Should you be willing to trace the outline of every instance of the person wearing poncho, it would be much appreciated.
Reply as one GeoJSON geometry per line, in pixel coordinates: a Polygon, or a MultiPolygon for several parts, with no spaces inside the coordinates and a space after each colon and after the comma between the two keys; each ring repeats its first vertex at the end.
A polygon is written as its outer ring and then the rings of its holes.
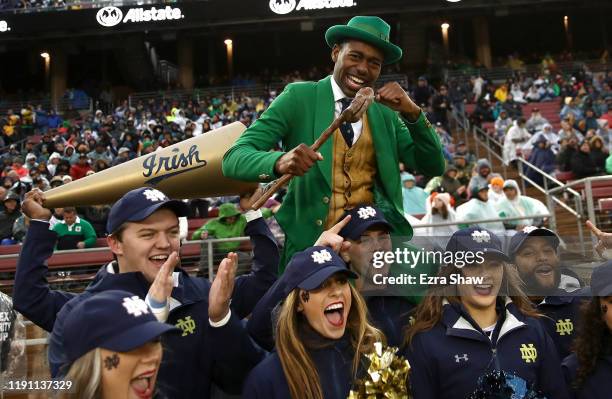
{"type": "Polygon", "coordinates": [[[405,214],[414,215],[423,215],[426,211],[426,202],[429,195],[420,187],[416,186],[416,179],[411,173],[402,173],[401,180],[402,180],[403,208],[405,214]]]}
{"type": "MultiPolygon", "coordinates": [[[[519,187],[515,180],[509,179],[504,183],[503,189],[505,194],[505,198],[501,199],[495,206],[500,217],[515,217],[531,215],[548,215],[548,210],[544,204],[536,199],[521,195],[519,187]]],[[[524,226],[531,225],[537,225],[537,220],[531,219],[518,220],[508,221],[504,223],[507,228],[519,230],[524,226]]]]}
{"type": "MultiPolygon", "coordinates": [[[[461,223],[458,227],[463,228],[469,227],[474,224],[468,223],[471,221],[489,219],[495,219],[499,217],[495,207],[488,199],[488,185],[475,186],[472,190],[471,195],[472,197],[470,201],[456,208],[457,217],[457,221],[461,223]]],[[[502,222],[489,222],[487,223],[477,223],[478,226],[481,226],[493,231],[497,234],[503,234],[505,230],[502,222]]]]}

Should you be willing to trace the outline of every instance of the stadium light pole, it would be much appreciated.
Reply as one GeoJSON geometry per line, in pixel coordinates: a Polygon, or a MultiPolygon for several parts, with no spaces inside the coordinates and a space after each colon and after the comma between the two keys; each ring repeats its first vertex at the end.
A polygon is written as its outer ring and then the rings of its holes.
{"type": "Polygon", "coordinates": [[[224,42],[225,46],[226,46],[227,56],[227,62],[228,74],[230,79],[233,78],[233,43],[232,39],[227,38],[224,42]]]}
{"type": "Polygon", "coordinates": [[[563,18],[564,29],[566,37],[566,41],[569,49],[571,50],[573,46],[573,42],[572,37],[570,30],[569,23],[569,18],[566,14],[563,18]]]}
{"type": "Polygon", "coordinates": [[[44,72],[45,86],[45,90],[49,90],[50,78],[50,67],[51,57],[49,53],[47,52],[41,52],[40,55],[44,60],[44,72]]]}
{"type": "Polygon", "coordinates": [[[444,49],[446,57],[448,57],[449,53],[449,42],[448,31],[450,26],[449,23],[445,22],[441,24],[441,28],[443,41],[444,49]]]}

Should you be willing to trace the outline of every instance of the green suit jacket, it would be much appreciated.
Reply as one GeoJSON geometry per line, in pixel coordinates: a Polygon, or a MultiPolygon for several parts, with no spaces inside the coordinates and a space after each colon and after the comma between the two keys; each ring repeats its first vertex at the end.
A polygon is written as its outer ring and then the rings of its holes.
{"type": "MultiPolygon", "coordinates": [[[[241,136],[225,154],[222,165],[224,175],[231,178],[249,181],[269,181],[275,178],[274,165],[284,152],[269,152],[277,143],[282,142],[283,150],[287,151],[302,143],[311,145],[334,120],[334,102],[330,76],[316,82],[302,82],[289,84],[262,115],[241,136]]],[[[379,103],[372,103],[367,112],[368,120],[374,143],[377,163],[377,174],[374,189],[374,202],[394,228],[394,234],[408,240],[412,237],[412,228],[403,215],[403,203],[399,167],[401,161],[408,167],[430,176],[442,175],[445,165],[438,136],[422,112],[416,123],[410,123],[402,119],[398,113],[379,103]]],[[[329,139],[320,149],[323,158],[303,176],[293,178],[276,217],[286,236],[285,252],[281,261],[281,267],[289,260],[293,253],[312,246],[324,229],[332,188],[331,183],[333,142],[329,139]]]]}

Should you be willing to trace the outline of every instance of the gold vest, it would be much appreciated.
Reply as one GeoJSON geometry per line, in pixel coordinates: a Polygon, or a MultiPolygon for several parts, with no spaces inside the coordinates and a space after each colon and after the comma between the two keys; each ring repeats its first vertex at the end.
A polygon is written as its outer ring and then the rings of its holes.
{"type": "Polygon", "coordinates": [[[358,139],[351,148],[348,147],[339,129],[334,132],[333,136],[332,191],[329,209],[326,221],[326,229],[331,228],[347,209],[351,209],[362,203],[373,203],[373,193],[372,189],[377,169],[373,140],[366,115],[364,113],[362,132],[358,139]]]}

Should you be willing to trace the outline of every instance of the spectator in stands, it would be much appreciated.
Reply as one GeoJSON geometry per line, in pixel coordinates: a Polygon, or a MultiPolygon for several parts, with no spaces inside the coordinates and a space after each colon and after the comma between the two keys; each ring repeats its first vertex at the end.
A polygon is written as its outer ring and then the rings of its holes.
{"type": "Polygon", "coordinates": [[[37,166],[38,165],[36,161],[37,159],[36,155],[33,153],[28,153],[25,158],[25,162],[24,167],[29,170],[33,168],[36,168],[37,166]]]}
{"type": "Polygon", "coordinates": [[[64,154],[63,159],[69,162],[70,166],[71,165],[75,164],[78,160],[79,155],[75,150],[74,146],[70,145],[67,145],[64,151],[64,154]]]}
{"type": "Polygon", "coordinates": [[[513,121],[511,117],[508,116],[508,112],[502,109],[499,115],[495,122],[494,126],[495,130],[495,134],[498,139],[502,139],[506,134],[508,130],[512,125],[513,121]]]}
{"type": "Polygon", "coordinates": [[[586,110],[585,115],[585,128],[588,130],[592,129],[596,131],[600,128],[600,127],[597,121],[597,117],[593,109],[590,108],[586,110]]]}
{"type": "Polygon", "coordinates": [[[548,120],[541,115],[539,108],[533,108],[530,117],[527,121],[526,126],[527,130],[532,134],[539,132],[544,129],[544,125],[549,124],[548,120]]]}
{"type": "Polygon", "coordinates": [[[16,172],[19,178],[22,178],[28,175],[28,170],[23,165],[24,163],[23,158],[17,157],[15,157],[12,164],[12,170],[16,172]]]}
{"type": "Polygon", "coordinates": [[[595,136],[591,137],[589,141],[590,149],[590,156],[593,161],[595,165],[598,169],[604,171],[605,167],[606,160],[609,154],[608,150],[605,148],[603,139],[599,136],[595,136]]]}
{"type": "Polygon", "coordinates": [[[504,182],[503,178],[499,176],[496,176],[490,179],[488,195],[489,201],[495,205],[498,201],[504,197],[503,188],[504,182]]]}
{"type": "Polygon", "coordinates": [[[420,187],[416,186],[416,179],[412,174],[405,172],[401,174],[403,201],[403,209],[405,214],[412,215],[423,215],[426,210],[426,201],[429,195],[420,187]]]}
{"type": "Polygon", "coordinates": [[[526,123],[525,119],[522,117],[518,119],[508,131],[504,139],[503,156],[505,165],[511,165],[516,168],[516,160],[519,156],[521,152],[521,148],[531,137],[531,136],[525,127],[526,123]]]}
{"type": "Polygon", "coordinates": [[[433,93],[433,89],[429,85],[427,80],[425,76],[420,76],[418,79],[416,88],[415,88],[413,93],[412,98],[416,104],[422,108],[426,108],[429,106],[431,97],[433,93]]]}
{"type": "Polygon", "coordinates": [[[458,205],[467,201],[467,192],[466,185],[461,183],[457,178],[457,167],[452,164],[447,165],[445,173],[441,176],[430,179],[425,188],[425,192],[429,194],[436,192],[443,193],[449,193],[454,198],[454,202],[458,205]]]}
{"type": "Polygon", "coordinates": [[[130,149],[127,147],[121,147],[118,151],[117,157],[112,161],[112,166],[115,166],[128,161],[129,159],[130,161],[130,149]]]}
{"type": "Polygon", "coordinates": [[[482,95],[483,91],[483,87],[485,82],[481,75],[477,75],[479,76],[472,76],[470,79],[472,86],[472,90],[473,100],[477,102],[478,101],[479,101],[482,95]]]}
{"type": "Polygon", "coordinates": [[[433,98],[432,103],[433,115],[435,122],[441,123],[444,128],[448,130],[449,128],[448,123],[448,119],[447,114],[450,108],[450,101],[448,95],[448,90],[446,85],[441,85],[438,93],[433,98]]]}
{"type": "Polygon", "coordinates": [[[71,166],[70,171],[70,175],[73,181],[82,178],[86,176],[88,172],[92,170],[91,165],[90,167],[89,160],[87,154],[82,153],[79,155],[79,159],[77,163],[71,166]]]}
{"type": "MultiPolygon", "coordinates": [[[[237,208],[233,203],[224,203],[219,208],[219,216],[209,221],[193,233],[191,239],[194,240],[204,240],[208,238],[235,238],[244,236],[244,232],[247,222],[246,218],[237,208]]],[[[236,241],[217,243],[215,249],[220,252],[225,253],[238,250],[242,242],[236,241]]],[[[265,216],[271,216],[268,209],[265,216]]]]}
{"type": "Polygon", "coordinates": [[[54,225],[53,230],[58,234],[57,249],[61,250],[90,248],[95,246],[97,238],[96,233],[92,225],[87,221],[79,217],[75,208],[73,207],[63,207],[63,220],[54,225]]]}
{"type": "Polygon", "coordinates": [[[0,235],[1,245],[9,245],[17,243],[13,238],[13,227],[15,222],[22,214],[20,210],[20,196],[10,190],[3,201],[4,209],[0,214],[0,235]]]}
{"type": "Polygon", "coordinates": [[[465,114],[465,104],[467,101],[467,94],[464,86],[459,83],[455,80],[451,79],[449,83],[449,98],[453,112],[461,116],[465,114]]]}
{"type": "Polygon", "coordinates": [[[612,175],[612,153],[611,153],[606,160],[605,169],[606,173],[612,175]]]}
{"type": "Polygon", "coordinates": [[[487,187],[491,171],[491,166],[488,160],[484,158],[478,160],[476,164],[475,169],[476,174],[472,176],[469,182],[468,187],[468,193],[472,193],[474,188],[479,187],[487,187]]]}
{"type": "Polygon", "coordinates": [[[50,176],[55,176],[57,167],[61,160],[61,155],[57,152],[53,152],[50,157],[47,165],[47,169],[50,176]]]}
{"type": "Polygon", "coordinates": [[[30,223],[30,219],[26,217],[23,213],[20,217],[15,220],[12,231],[12,237],[15,243],[22,243],[25,236],[30,223]]]}
{"type": "Polygon", "coordinates": [[[522,149],[528,150],[532,148],[535,144],[538,141],[542,138],[544,138],[555,155],[559,152],[560,147],[559,143],[560,139],[559,135],[554,132],[552,126],[548,123],[544,125],[542,130],[534,134],[527,143],[526,142],[522,149]]]}
{"type": "Polygon", "coordinates": [[[583,119],[583,113],[578,104],[575,98],[570,98],[566,103],[560,112],[560,117],[561,119],[565,119],[570,113],[573,114],[575,119],[579,120],[583,119]]]}
{"type": "MultiPolygon", "coordinates": [[[[470,226],[470,221],[486,220],[499,218],[498,213],[493,204],[489,202],[488,193],[488,184],[481,185],[477,184],[472,187],[471,194],[471,199],[466,203],[461,205],[456,208],[457,220],[460,223],[458,228],[465,228],[470,226]]],[[[505,230],[502,222],[487,222],[483,223],[479,222],[476,225],[492,230],[498,234],[502,234],[505,230]]]]}
{"type": "Polygon", "coordinates": [[[483,98],[480,98],[474,110],[470,116],[470,121],[473,125],[477,126],[481,126],[483,122],[489,122],[495,120],[492,113],[489,101],[483,98]]]}
{"type": "MultiPolygon", "coordinates": [[[[536,141],[534,142],[533,149],[528,160],[528,162],[548,174],[552,174],[556,168],[556,159],[555,154],[552,150],[552,147],[544,135],[540,135],[536,141]]],[[[526,167],[525,174],[532,180],[539,185],[543,185],[543,177],[540,172],[536,171],[529,167],[526,167]]]]}
{"type": "Polygon", "coordinates": [[[504,83],[498,87],[495,91],[494,96],[499,102],[503,103],[506,101],[508,94],[508,83],[504,83]]]}
{"type": "Polygon", "coordinates": [[[82,208],[79,213],[83,215],[84,219],[90,222],[95,232],[97,237],[104,237],[106,233],[106,226],[110,210],[110,205],[95,205],[82,208]]]}
{"type": "Polygon", "coordinates": [[[510,93],[511,94],[513,99],[515,103],[523,104],[527,103],[524,92],[520,89],[520,84],[515,82],[516,83],[512,83],[510,93]]]}
{"type": "Polygon", "coordinates": [[[465,156],[459,155],[455,153],[452,164],[456,167],[457,171],[457,175],[456,177],[459,182],[467,188],[467,186],[472,176],[472,172],[474,165],[467,163],[465,156]]]}
{"type": "Polygon", "coordinates": [[[474,153],[469,150],[465,142],[463,141],[459,141],[456,146],[454,154],[458,156],[463,156],[465,160],[467,165],[471,166],[472,165],[476,162],[476,157],[474,153]]]}
{"type": "MultiPolygon", "coordinates": [[[[509,179],[504,182],[503,190],[505,197],[500,200],[495,206],[496,210],[498,211],[499,217],[508,218],[537,215],[547,215],[549,212],[545,205],[538,200],[521,194],[519,187],[516,181],[512,179],[509,179]]],[[[522,230],[523,227],[533,225],[540,226],[544,222],[540,219],[522,219],[518,220],[504,221],[505,228],[509,230],[522,230]]]]}
{"type": "Polygon", "coordinates": [[[571,170],[578,179],[588,177],[594,176],[603,172],[603,167],[595,165],[595,161],[592,157],[589,142],[585,140],[579,144],[577,151],[574,152],[571,159],[571,170]]]}
{"type": "MultiPolygon", "coordinates": [[[[428,201],[427,211],[425,215],[421,220],[421,224],[437,224],[454,222],[458,220],[455,210],[453,208],[453,199],[448,192],[433,192],[428,201]]],[[[447,238],[451,236],[457,229],[457,225],[447,225],[445,226],[432,226],[417,230],[420,234],[427,236],[440,238],[440,240],[436,240],[439,247],[444,248],[446,245],[447,238]]]]}
{"type": "Polygon", "coordinates": [[[516,120],[517,119],[523,116],[522,105],[514,100],[513,94],[508,93],[506,100],[502,105],[502,109],[505,109],[510,117],[516,120]]]}
{"type": "Polygon", "coordinates": [[[525,96],[526,100],[529,102],[539,102],[541,97],[539,91],[540,86],[534,84],[529,87],[529,88],[525,96]]]}
{"type": "Polygon", "coordinates": [[[578,130],[574,129],[572,125],[571,118],[568,118],[561,121],[561,129],[558,134],[560,140],[566,139],[567,140],[574,138],[578,142],[583,141],[584,137],[578,130]]]}
{"type": "Polygon", "coordinates": [[[90,161],[95,164],[97,160],[102,160],[109,164],[111,163],[112,159],[105,146],[103,142],[100,141],[95,143],[95,149],[87,154],[90,161]]]}

